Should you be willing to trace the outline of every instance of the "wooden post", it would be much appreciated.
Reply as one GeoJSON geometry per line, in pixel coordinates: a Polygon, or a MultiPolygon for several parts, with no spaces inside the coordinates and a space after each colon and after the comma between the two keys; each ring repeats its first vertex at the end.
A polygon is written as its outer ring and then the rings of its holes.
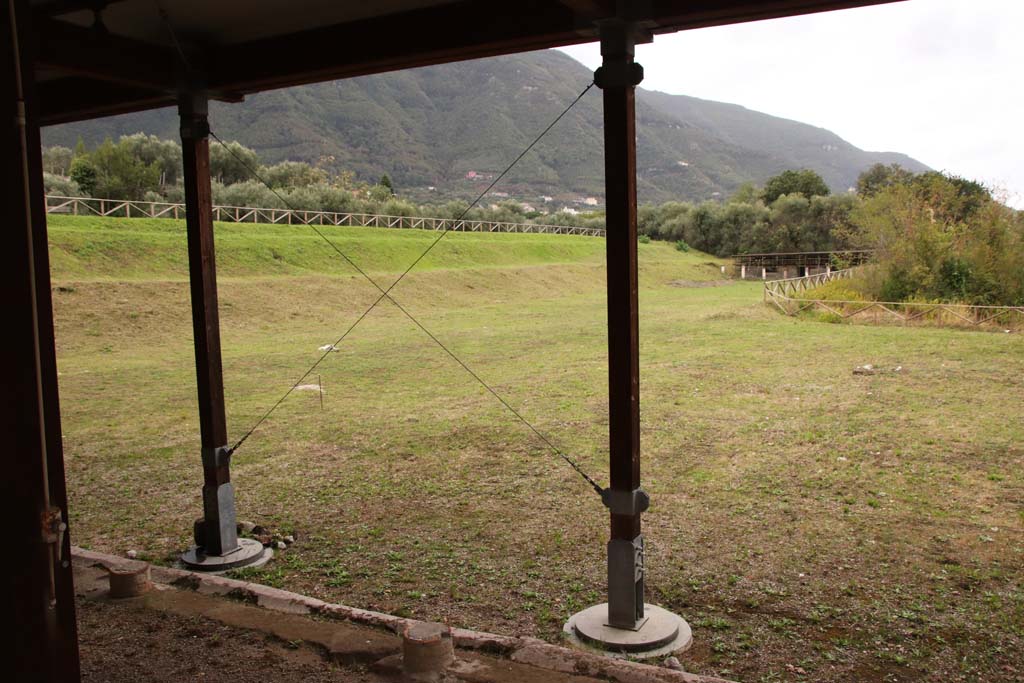
{"type": "Polygon", "coordinates": [[[595,76],[595,83],[603,92],[607,234],[606,239],[609,373],[610,485],[604,496],[610,511],[610,540],[608,546],[608,623],[616,628],[633,629],[644,619],[643,544],[640,513],[646,508],[646,496],[640,488],[640,457],[638,299],[635,100],[635,87],[642,79],[642,69],[634,61],[635,34],[632,25],[613,19],[600,25],[602,62],[595,76]]]}
{"type": "Polygon", "coordinates": [[[5,680],[33,683],[47,681],[78,681],[80,676],[55,354],[39,124],[34,102],[35,86],[31,61],[24,56],[32,54],[29,1],[17,0],[4,6],[5,21],[0,23],[0,102],[4,124],[0,140],[0,162],[5,180],[0,186],[0,200],[5,208],[6,225],[4,249],[0,250],[0,288],[4,293],[5,351],[0,360],[4,388],[0,395],[0,437],[4,445],[2,494],[6,503],[7,557],[4,610],[0,610],[0,622],[7,634],[9,656],[4,660],[5,680]]]}
{"type": "Polygon", "coordinates": [[[179,103],[183,160],[183,173],[188,250],[203,473],[203,519],[195,524],[195,542],[208,555],[224,555],[238,549],[233,489],[230,479],[220,342],[214,247],[213,216],[209,159],[209,129],[205,94],[187,93],[182,96],[179,103]]]}

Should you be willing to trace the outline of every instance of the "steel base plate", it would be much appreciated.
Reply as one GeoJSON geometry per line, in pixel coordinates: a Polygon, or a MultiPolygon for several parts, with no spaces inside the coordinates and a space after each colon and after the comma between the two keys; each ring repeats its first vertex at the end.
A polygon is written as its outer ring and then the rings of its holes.
{"type": "Polygon", "coordinates": [[[645,620],[637,630],[615,628],[607,625],[608,609],[607,602],[586,609],[572,616],[563,628],[563,632],[569,641],[577,646],[598,650],[612,657],[640,659],[666,656],[688,649],[692,643],[692,632],[687,622],[677,615],[657,606],[645,604],[645,620]]]}
{"type": "Polygon", "coordinates": [[[273,555],[273,551],[258,541],[251,539],[238,539],[239,547],[233,551],[224,555],[206,555],[201,547],[193,546],[179,557],[183,567],[190,570],[214,573],[222,572],[243,567],[250,567],[264,565],[273,555]]]}

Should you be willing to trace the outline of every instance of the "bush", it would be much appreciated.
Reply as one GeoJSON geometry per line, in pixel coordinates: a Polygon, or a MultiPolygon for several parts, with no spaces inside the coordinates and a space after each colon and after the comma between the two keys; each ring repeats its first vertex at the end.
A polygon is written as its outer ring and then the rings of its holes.
{"type": "Polygon", "coordinates": [[[689,252],[690,248],[688,244],[683,240],[677,240],[675,243],[675,247],[677,251],[684,252],[689,252]]]}
{"type": "Polygon", "coordinates": [[[64,177],[47,172],[43,172],[43,179],[44,193],[48,195],[64,196],[69,197],[79,197],[83,195],[77,183],[69,178],[64,177]]]}
{"type": "Polygon", "coordinates": [[[645,234],[642,234],[638,236],[638,242],[644,244],[649,244],[651,241],[651,237],[645,234]]]}
{"type": "Polygon", "coordinates": [[[70,180],[74,182],[86,196],[94,196],[96,185],[97,172],[95,167],[87,157],[77,157],[71,162],[69,174],[70,180]]]}

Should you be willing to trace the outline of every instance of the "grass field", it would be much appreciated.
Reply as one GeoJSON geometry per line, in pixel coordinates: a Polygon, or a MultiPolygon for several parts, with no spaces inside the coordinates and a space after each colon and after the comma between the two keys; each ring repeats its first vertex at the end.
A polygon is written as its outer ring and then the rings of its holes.
{"type": "MultiPolygon", "coordinates": [[[[649,599],[684,615],[694,628],[695,648],[683,658],[688,669],[748,681],[1021,681],[1024,667],[1024,339],[1015,335],[936,329],[836,325],[785,318],[764,306],[756,283],[721,284],[712,258],[655,243],[641,245],[643,478],[654,503],[646,517],[649,599]],[[904,369],[899,374],[853,375],[864,363],[904,369]]],[[[594,493],[392,307],[381,305],[319,370],[326,390],[323,411],[316,392],[296,392],[241,448],[232,462],[240,518],[298,534],[298,541],[251,578],[335,601],[465,626],[556,639],[567,615],[602,598],[607,514],[594,493]]],[[[50,228],[59,367],[73,543],[119,554],[130,549],[165,562],[187,546],[201,485],[183,225],[170,220],[54,218],[50,228]]],[[[607,399],[602,239],[577,237],[452,234],[395,291],[395,296],[523,413],[601,482],[606,482],[607,399]]],[[[305,228],[217,224],[225,380],[231,436],[239,437],[375,297],[376,292],[305,228]]],[[[435,237],[429,232],[331,228],[324,231],[387,283],[435,237]]]]}

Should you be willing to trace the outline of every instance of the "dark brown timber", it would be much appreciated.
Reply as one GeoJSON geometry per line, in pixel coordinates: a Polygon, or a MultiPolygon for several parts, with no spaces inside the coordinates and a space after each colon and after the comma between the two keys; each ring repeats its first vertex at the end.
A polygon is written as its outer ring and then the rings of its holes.
{"type": "Polygon", "coordinates": [[[9,676],[20,682],[80,680],[69,536],[55,358],[38,120],[33,101],[34,82],[26,55],[31,51],[27,1],[3,2],[4,21],[0,23],[0,89],[3,93],[0,159],[6,180],[0,186],[0,195],[8,212],[4,247],[0,252],[0,288],[5,294],[6,345],[3,360],[4,389],[0,394],[0,439],[4,445],[4,499],[8,503],[11,546],[0,623],[6,627],[15,657],[7,661],[9,676]]]}
{"type": "MultiPolygon", "coordinates": [[[[632,491],[640,486],[639,391],[638,294],[637,260],[635,90],[634,86],[610,86],[603,89],[607,224],[606,250],[607,268],[610,452],[610,483],[613,490],[632,491]]],[[[631,540],[641,532],[639,515],[613,515],[611,519],[611,538],[631,540]]],[[[605,54],[605,65],[616,59],[632,61],[632,55],[625,57],[605,54]]]]}
{"type": "Polygon", "coordinates": [[[206,96],[187,94],[181,97],[180,108],[188,252],[199,414],[204,478],[203,494],[204,524],[196,535],[196,543],[212,555],[221,555],[235,549],[237,545],[229,467],[226,457],[217,457],[218,450],[227,448],[227,431],[224,398],[215,260],[212,202],[209,159],[209,131],[206,96]]]}
{"type": "MultiPolygon", "coordinates": [[[[603,93],[607,223],[606,241],[609,375],[610,487],[613,493],[630,494],[640,487],[638,292],[636,178],[635,86],[639,79],[633,60],[633,26],[620,22],[606,22],[601,27],[602,67],[594,78],[603,93]]],[[[642,545],[640,510],[635,508],[627,514],[613,507],[610,516],[609,571],[609,624],[629,629],[643,616],[642,545]],[[641,548],[638,558],[634,548],[641,548]]]]}

